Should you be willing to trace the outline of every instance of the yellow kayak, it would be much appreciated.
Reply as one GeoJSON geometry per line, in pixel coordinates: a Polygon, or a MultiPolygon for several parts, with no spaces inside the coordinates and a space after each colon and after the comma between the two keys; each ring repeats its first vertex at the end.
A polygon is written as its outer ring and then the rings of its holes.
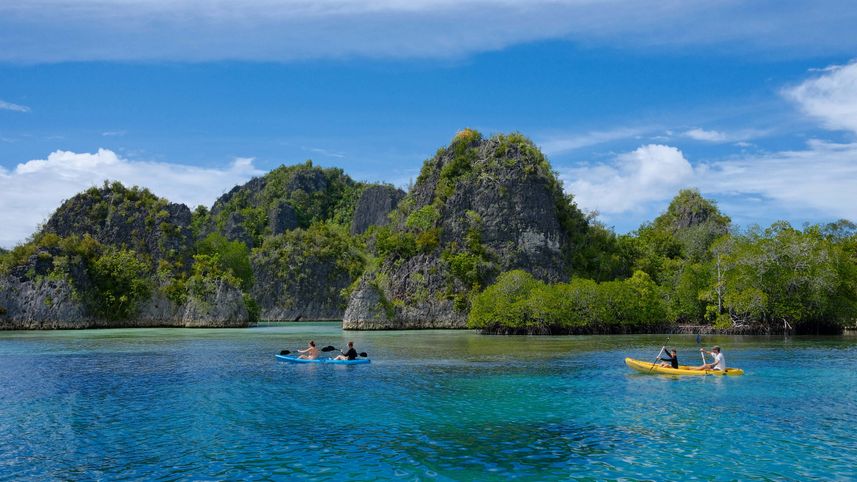
{"type": "Polygon", "coordinates": [[[625,358],[625,363],[631,368],[644,373],[654,373],[674,375],[691,376],[716,375],[723,376],[721,375],[735,376],[744,374],[743,369],[733,368],[727,368],[725,371],[721,370],[694,370],[692,367],[681,365],[676,369],[669,367],[663,367],[658,364],[636,360],[631,358],[625,358]]]}

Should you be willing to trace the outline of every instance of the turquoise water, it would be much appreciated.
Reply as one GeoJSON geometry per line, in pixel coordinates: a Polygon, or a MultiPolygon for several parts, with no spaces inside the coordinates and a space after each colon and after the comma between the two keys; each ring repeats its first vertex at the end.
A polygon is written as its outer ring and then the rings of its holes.
{"type": "MultiPolygon", "coordinates": [[[[767,479],[857,479],[857,439],[854,422],[857,411],[857,337],[805,338],[719,337],[702,340],[723,345],[729,365],[746,369],[746,377],[674,378],[634,373],[623,364],[624,356],[651,359],[665,340],[662,336],[495,337],[466,332],[342,332],[336,324],[295,324],[240,330],[155,329],[0,333],[0,479],[159,479],[391,479],[420,480],[593,479],[702,480],[767,479]],[[311,337],[323,345],[354,339],[359,350],[369,352],[374,363],[360,366],[312,366],[275,362],[274,352],[301,347],[311,337]]],[[[673,337],[683,363],[699,360],[695,337],[673,337]]]]}

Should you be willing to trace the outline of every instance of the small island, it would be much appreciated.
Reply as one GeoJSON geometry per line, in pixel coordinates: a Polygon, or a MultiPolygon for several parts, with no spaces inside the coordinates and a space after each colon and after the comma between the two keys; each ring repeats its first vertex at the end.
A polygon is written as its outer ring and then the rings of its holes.
{"type": "Polygon", "coordinates": [[[619,235],[577,207],[540,149],[520,133],[485,136],[465,128],[423,165],[421,173],[407,193],[389,185],[357,182],[340,169],[315,167],[312,162],[278,168],[224,194],[209,207],[191,208],[159,198],[144,188],[106,182],[66,200],[28,241],[0,254],[0,330],[123,327],[247,327],[261,320],[280,321],[341,319],[346,330],[469,328],[496,334],[594,334],[671,332],[704,333],[839,333],[857,317],[857,226],[848,221],[796,228],[783,221],[767,227],[738,227],[712,202],[690,188],[679,192],[662,215],[629,234],[619,235]]]}

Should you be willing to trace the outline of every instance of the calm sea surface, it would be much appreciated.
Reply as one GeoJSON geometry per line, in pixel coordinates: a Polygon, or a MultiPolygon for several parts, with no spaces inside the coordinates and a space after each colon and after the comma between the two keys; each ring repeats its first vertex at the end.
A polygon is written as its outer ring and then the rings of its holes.
{"type": "MultiPolygon", "coordinates": [[[[664,336],[498,337],[458,331],[344,332],[334,323],[305,323],[240,330],[154,329],[0,333],[0,480],[180,479],[368,479],[443,480],[570,479],[727,480],[740,479],[857,479],[857,337],[705,337],[703,344],[722,344],[729,365],[746,369],[746,377],[674,378],[634,373],[623,364],[625,355],[650,360],[664,342],[664,336]],[[350,338],[373,359],[372,365],[344,366],[294,365],[275,361],[274,352],[302,347],[310,337],[321,345],[341,345],[350,338]]],[[[695,336],[673,337],[683,364],[700,361],[695,336]]]]}

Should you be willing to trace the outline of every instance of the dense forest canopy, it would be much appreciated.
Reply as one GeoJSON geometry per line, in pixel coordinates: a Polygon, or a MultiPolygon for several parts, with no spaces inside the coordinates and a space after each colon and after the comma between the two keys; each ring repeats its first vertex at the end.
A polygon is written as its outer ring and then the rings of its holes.
{"type": "Polygon", "coordinates": [[[576,269],[571,284],[541,284],[528,279],[525,272],[499,278],[499,282],[476,297],[469,319],[470,326],[490,331],[567,332],[642,331],[677,324],[712,325],[716,328],[757,331],[835,332],[857,320],[857,226],[845,220],[823,226],[813,225],[799,229],[782,220],[766,228],[752,226],[742,230],[730,225],[730,219],[719,211],[714,202],[703,198],[697,190],[680,191],[662,215],[628,235],[618,236],[598,224],[591,224],[586,249],[591,258],[576,269]],[[500,303],[490,301],[504,297],[498,293],[515,293],[500,303]]]}

